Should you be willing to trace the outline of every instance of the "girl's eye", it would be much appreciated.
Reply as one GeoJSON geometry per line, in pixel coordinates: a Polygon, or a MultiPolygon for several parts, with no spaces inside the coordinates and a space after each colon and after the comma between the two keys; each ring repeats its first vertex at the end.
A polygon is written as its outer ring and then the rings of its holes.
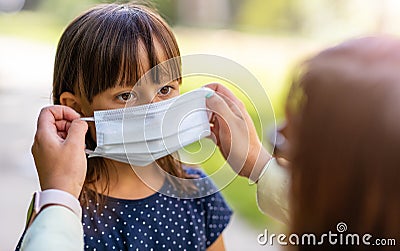
{"type": "Polygon", "coordinates": [[[168,95],[171,91],[172,87],[170,86],[165,86],[161,88],[160,88],[158,92],[159,94],[164,95],[168,95]]]}
{"type": "Polygon", "coordinates": [[[135,98],[136,98],[135,94],[131,92],[125,92],[127,93],[122,93],[117,96],[117,97],[120,101],[127,102],[131,101],[135,98]]]}

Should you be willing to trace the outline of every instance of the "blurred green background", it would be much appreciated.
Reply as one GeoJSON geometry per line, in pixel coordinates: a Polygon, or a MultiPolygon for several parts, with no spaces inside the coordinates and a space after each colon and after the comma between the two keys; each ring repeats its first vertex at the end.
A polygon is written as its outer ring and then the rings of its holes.
{"type": "MultiPolygon", "coordinates": [[[[259,81],[269,97],[275,113],[268,116],[275,115],[278,121],[283,118],[285,98],[290,83],[291,73],[296,64],[326,46],[334,44],[348,38],[377,33],[399,34],[400,29],[398,25],[399,21],[400,2],[395,0],[248,0],[154,0],[150,2],[173,28],[183,55],[198,53],[208,53],[228,58],[246,67],[259,81]]],[[[69,22],[81,12],[98,3],[116,2],[115,1],[77,0],[0,0],[0,38],[24,40],[49,46],[54,49],[63,30],[69,22]]],[[[221,191],[237,214],[257,230],[267,226],[273,229],[283,229],[282,225],[259,212],[255,199],[256,187],[243,178],[238,177],[221,191]]],[[[272,120],[262,127],[257,121],[257,114],[250,101],[243,98],[265,142],[266,135],[276,121],[272,120]]],[[[220,155],[216,154],[202,166],[211,174],[223,161],[220,155]]],[[[8,48],[1,47],[0,61],[6,66],[11,59],[4,56],[8,48]]],[[[7,96],[3,90],[8,88],[6,82],[2,81],[0,68],[0,95],[7,96]]],[[[0,160],[0,168],[6,169],[5,160],[8,156],[3,153],[0,160]]],[[[193,88],[189,80],[182,87],[183,91],[193,88]]],[[[25,149],[28,154],[31,137],[23,143],[29,146],[25,149]]],[[[0,118],[0,125],[7,128],[6,120],[0,118]]],[[[8,145],[3,141],[1,145],[5,149],[8,145]]],[[[262,107],[257,107],[258,112],[263,113],[262,107]]],[[[204,80],[200,85],[208,83],[209,79],[204,80]]],[[[52,72],[47,73],[51,80],[52,72]]],[[[51,82],[45,83],[50,86],[51,82]]]]}

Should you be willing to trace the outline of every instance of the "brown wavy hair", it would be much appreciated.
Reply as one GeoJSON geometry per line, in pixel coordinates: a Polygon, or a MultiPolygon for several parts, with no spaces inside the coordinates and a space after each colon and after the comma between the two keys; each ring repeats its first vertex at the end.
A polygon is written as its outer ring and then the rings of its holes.
{"type": "MultiPolygon", "coordinates": [[[[324,51],[304,63],[292,86],[287,102],[289,128],[292,137],[291,141],[292,145],[290,154],[292,175],[292,233],[314,233],[320,236],[329,231],[337,234],[336,227],[341,222],[347,224],[347,231],[342,234],[357,233],[361,236],[367,232],[376,238],[396,238],[400,230],[400,91],[400,39],[387,37],[370,37],[349,41],[324,51]]],[[[299,250],[362,250],[370,248],[362,244],[335,246],[327,245],[301,246],[299,250]]],[[[375,250],[393,249],[393,246],[373,246],[375,250]]]]}
{"type": "MultiPolygon", "coordinates": [[[[84,98],[89,103],[93,102],[93,97],[102,92],[117,85],[134,85],[140,78],[144,74],[138,53],[139,43],[143,43],[148,56],[151,68],[161,63],[155,52],[155,41],[159,42],[168,60],[173,58],[171,68],[172,79],[178,80],[181,84],[181,69],[180,52],[175,38],[168,24],[154,11],[144,5],[132,4],[109,4],[97,6],[83,13],[70,23],[61,36],[58,46],[55,59],[53,85],[53,98],[54,104],[60,104],[60,95],[64,92],[70,92],[84,98]]],[[[109,173],[103,158],[89,158],[85,182],[81,196],[81,202],[88,200],[87,196],[91,197],[95,195],[97,201],[97,193],[107,193],[109,187],[109,173]],[[96,182],[103,176],[108,182],[106,186],[101,188],[96,187],[96,182]],[[93,193],[88,187],[93,186],[97,192],[93,193]]],[[[157,160],[157,164],[163,168],[167,173],[180,178],[189,178],[179,161],[171,155],[157,160]]],[[[86,138],[86,145],[88,149],[94,149],[97,145],[88,132],[86,138]]],[[[157,83],[157,74],[153,74],[153,81],[157,83]]]]}

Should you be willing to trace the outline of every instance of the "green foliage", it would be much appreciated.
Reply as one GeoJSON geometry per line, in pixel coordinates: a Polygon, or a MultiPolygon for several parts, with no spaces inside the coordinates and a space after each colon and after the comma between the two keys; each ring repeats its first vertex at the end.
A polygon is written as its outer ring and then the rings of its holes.
{"type": "Polygon", "coordinates": [[[51,41],[57,44],[57,40],[63,29],[69,23],[82,12],[98,4],[107,3],[141,2],[157,9],[162,16],[166,19],[169,24],[173,24],[177,21],[176,6],[176,0],[159,0],[147,1],[141,0],[133,1],[121,0],[117,1],[113,0],[56,0],[41,0],[35,8],[32,8],[36,11],[26,10],[13,14],[0,15],[0,33],[26,36],[41,40],[51,41]]]}
{"type": "Polygon", "coordinates": [[[24,11],[16,14],[0,15],[0,35],[14,36],[33,39],[54,45],[56,45],[61,34],[63,25],[55,21],[53,16],[45,13],[38,15],[38,13],[28,11],[24,11]]]}
{"type": "Polygon", "coordinates": [[[70,22],[74,18],[80,13],[89,8],[97,4],[108,3],[125,3],[130,2],[142,4],[153,7],[166,19],[169,24],[175,24],[177,20],[177,0],[138,0],[134,1],[128,0],[83,0],[68,0],[58,1],[50,0],[42,0],[38,6],[38,10],[43,13],[51,14],[57,21],[64,24],[70,22]]]}
{"type": "Polygon", "coordinates": [[[178,7],[177,4],[177,0],[152,0],[153,3],[155,7],[162,17],[167,21],[169,25],[174,25],[177,23],[178,19],[178,15],[177,11],[178,7]]]}
{"type": "Polygon", "coordinates": [[[44,13],[53,17],[55,22],[65,25],[74,19],[80,13],[96,4],[97,1],[93,0],[86,0],[84,1],[78,0],[58,1],[50,0],[42,0],[39,6],[38,11],[44,13]]]}
{"type": "Polygon", "coordinates": [[[103,3],[128,3],[126,2],[142,4],[149,6],[157,10],[160,15],[171,25],[173,25],[177,23],[178,18],[177,9],[178,9],[177,4],[177,0],[117,0],[119,1],[111,0],[91,0],[92,2],[103,3]]]}
{"type": "Polygon", "coordinates": [[[237,14],[236,23],[239,28],[262,31],[297,32],[301,31],[303,23],[302,13],[301,8],[298,8],[302,1],[300,0],[248,0],[243,2],[237,14]]]}

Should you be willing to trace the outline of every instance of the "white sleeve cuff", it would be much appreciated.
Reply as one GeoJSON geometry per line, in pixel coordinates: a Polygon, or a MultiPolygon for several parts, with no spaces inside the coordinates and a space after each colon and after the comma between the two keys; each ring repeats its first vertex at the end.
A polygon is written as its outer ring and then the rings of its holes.
{"type": "Polygon", "coordinates": [[[55,250],[60,251],[81,251],[84,249],[83,230],[80,218],[78,219],[72,211],[63,206],[55,205],[44,209],[36,218],[32,225],[28,228],[21,245],[21,251],[51,251],[55,250]]]}
{"type": "Polygon", "coordinates": [[[278,220],[285,223],[289,223],[289,198],[290,178],[288,170],[278,164],[275,158],[272,158],[265,166],[258,180],[257,187],[257,202],[260,210],[278,220]]]}
{"type": "Polygon", "coordinates": [[[35,198],[34,209],[36,213],[39,213],[42,208],[47,205],[60,205],[70,209],[80,220],[82,216],[82,209],[79,202],[74,196],[67,192],[61,190],[55,189],[49,189],[40,192],[36,192],[35,194],[35,198]]]}

